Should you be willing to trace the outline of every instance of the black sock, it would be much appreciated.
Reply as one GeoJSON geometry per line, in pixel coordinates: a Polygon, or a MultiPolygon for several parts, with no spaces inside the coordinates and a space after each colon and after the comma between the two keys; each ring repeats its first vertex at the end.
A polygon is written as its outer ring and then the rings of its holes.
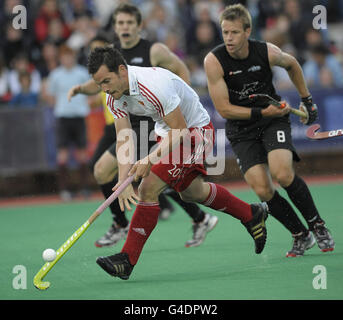
{"type": "Polygon", "coordinates": [[[276,190],[272,199],[267,202],[269,209],[271,215],[275,218],[283,225],[293,234],[297,234],[303,232],[307,233],[307,229],[300,220],[291,206],[287,201],[287,200],[280,196],[276,190]]]}
{"type": "Polygon", "coordinates": [[[166,197],[164,193],[161,193],[159,196],[159,205],[161,209],[161,210],[166,209],[168,209],[172,211],[173,210],[173,206],[172,205],[166,197]]]}
{"type": "Polygon", "coordinates": [[[309,190],[305,182],[299,177],[296,174],[293,181],[289,186],[284,188],[286,190],[289,197],[301,213],[308,224],[310,229],[313,229],[314,224],[318,222],[320,223],[323,222],[315,205],[313,199],[309,190]]]}
{"type": "MultiPolygon", "coordinates": [[[[118,199],[115,199],[110,205],[109,207],[111,211],[113,218],[114,221],[122,227],[126,227],[129,223],[125,215],[125,212],[122,212],[119,205],[118,199]]],[[[117,183],[117,179],[115,178],[114,180],[108,183],[100,185],[101,190],[103,194],[106,199],[113,193],[112,189],[115,185],[117,183]]]]}
{"type": "Polygon", "coordinates": [[[197,223],[203,221],[205,214],[195,203],[186,202],[182,200],[177,192],[173,190],[174,191],[168,191],[168,196],[169,196],[181,206],[192,219],[195,223],[197,223]]]}

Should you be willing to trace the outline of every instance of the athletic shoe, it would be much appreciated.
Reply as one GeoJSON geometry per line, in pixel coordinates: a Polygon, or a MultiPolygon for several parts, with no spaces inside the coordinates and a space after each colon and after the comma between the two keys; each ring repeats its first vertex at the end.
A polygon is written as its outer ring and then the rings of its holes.
{"type": "Polygon", "coordinates": [[[314,246],[316,242],[312,232],[309,232],[308,235],[303,234],[299,235],[293,235],[294,240],[293,242],[293,246],[291,250],[287,252],[286,257],[294,257],[303,256],[305,251],[308,250],[314,246]]]}
{"type": "Polygon", "coordinates": [[[207,213],[208,214],[205,214],[204,220],[198,223],[193,223],[192,230],[193,228],[193,238],[185,243],[185,247],[195,247],[200,245],[204,241],[207,234],[209,232],[215,227],[218,221],[218,218],[207,213]]]}
{"type": "Polygon", "coordinates": [[[111,226],[109,230],[106,232],[104,236],[103,236],[95,242],[95,246],[98,247],[107,247],[115,245],[117,243],[122,239],[126,239],[129,229],[129,224],[124,228],[120,227],[114,222],[111,226]]]}
{"type": "Polygon", "coordinates": [[[116,277],[118,277],[124,280],[128,280],[134,266],[130,264],[129,259],[127,253],[119,253],[114,255],[105,257],[98,257],[96,261],[97,264],[110,275],[116,277]]]}
{"type": "Polygon", "coordinates": [[[316,223],[314,226],[312,231],[316,240],[317,243],[321,251],[324,252],[333,251],[334,249],[335,244],[334,240],[329,231],[325,226],[324,222],[320,223],[316,223]]]}
{"type": "Polygon", "coordinates": [[[242,223],[245,227],[254,240],[255,244],[255,253],[260,254],[263,250],[266,242],[267,236],[267,231],[265,226],[265,222],[268,216],[268,206],[265,202],[252,204],[251,205],[253,217],[251,220],[246,223],[242,223]]]}

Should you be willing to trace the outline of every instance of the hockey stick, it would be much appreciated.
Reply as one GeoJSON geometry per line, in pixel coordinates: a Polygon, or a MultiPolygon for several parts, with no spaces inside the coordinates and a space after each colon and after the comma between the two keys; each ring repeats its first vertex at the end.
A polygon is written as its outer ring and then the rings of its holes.
{"type": "MultiPolygon", "coordinates": [[[[253,95],[249,95],[249,99],[259,99],[266,102],[267,103],[272,104],[280,108],[284,108],[286,105],[281,103],[272,97],[266,94],[251,94],[253,95]]],[[[307,118],[308,117],[306,113],[302,111],[297,109],[291,108],[291,110],[290,112],[298,116],[303,118],[307,118]]]]}
{"type": "Polygon", "coordinates": [[[314,124],[307,129],[306,134],[307,137],[314,140],[318,140],[330,138],[339,136],[343,136],[343,129],[338,129],[329,131],[319,132],[317,131],[321,128],[320,124],[314,124]]]}
{"type": "Polygon", "coordinates": [[[46,262],[34,277],[33,283],[36,288],[40,290],[45,290],[49,288],[51,282],[42,282],[43,279],[52,268],[62,257],[75,243],[83,234],[88,228],[107,207],[111,204],[134,179],[134,176],[130,176],[120,185],[116,191],[103,202],[82,226],[73,233],[61,247],[57,250],[56,254],[56,258],[51,262],[46,262]]]}

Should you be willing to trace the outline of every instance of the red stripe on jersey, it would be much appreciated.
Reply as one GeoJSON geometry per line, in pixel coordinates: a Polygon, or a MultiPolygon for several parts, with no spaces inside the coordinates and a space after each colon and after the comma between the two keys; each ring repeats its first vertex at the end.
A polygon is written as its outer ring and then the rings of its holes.
{"type": "Polygon", "coordinates": [[[114,113],[116,117],[121,118],[128,116],[126,115],[128,114],[124,111],[118,108],[116,110],[114,107],[114,98],[111,96],[110,95],[108,101],[110,102],[109,105],[112,112],[114,113]]]}
{"type": "Polygon", "coordinates": [[[110,108],[111,110],[117,118],[121,118],[123,117],[114,107],[114,100],[112,96],[110,96],[110,108]]]}
{"type": "Polygon", "coordinates": [[[118,112],[124,117],[128,116],[126,115],[128,114],[124,111],[118,108],[117,107],[118,112]]]}
{"type": "Polygon", "coordinates": [[[143,96],[154,106],[156,110],[159,114],[162,117],[160,109],[152,99],[151,101],[151,99],[142,89],[141,92],[142,96],[143,96]]]}
{"type": "Polygon", "coordinates": [[[161,110],[163,116],[165,116],[162,104],[161,103],[159,100],[149,89],[139,82],[138,83],[138,84],[141,90],[145,91],[157,104],[158,105],[160,110],[161,110]]]}

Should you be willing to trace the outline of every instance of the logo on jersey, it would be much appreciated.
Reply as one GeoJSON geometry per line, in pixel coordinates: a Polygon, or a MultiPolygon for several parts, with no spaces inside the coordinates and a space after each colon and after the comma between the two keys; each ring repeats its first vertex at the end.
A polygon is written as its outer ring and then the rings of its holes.
{"type": "Polygon", "coordinates": [[[229,73],[230,77],[232,75],[234,75],[242,73],[242,70],[239,70],[235,71],[230,71],[229,73]]]}
{"type": "Polygon", "coordinates": [[[244,84],[242,89],[241,91],[237,91],[230,89],[228,90],[238,95],[239,96],[238,99],[241,100],[247,99],[249,95],[254,93],[258,91],[256,90],[261,86],[257,80],[256,82],[248,83],[249,84],[244,84]]]}
{"type": "Polygon", "coordinates": [[[255,72],[261,70],[261,66],[253,66],[249,68],[248,71],[249,72],[255,72]]]}
{"type": "Polygon", "coordinates": [[[143,58],[141,57],[133,57],[135,58],[131,59],[130,63],[133,64],[142,64],[143,62],[143,58]]]}

